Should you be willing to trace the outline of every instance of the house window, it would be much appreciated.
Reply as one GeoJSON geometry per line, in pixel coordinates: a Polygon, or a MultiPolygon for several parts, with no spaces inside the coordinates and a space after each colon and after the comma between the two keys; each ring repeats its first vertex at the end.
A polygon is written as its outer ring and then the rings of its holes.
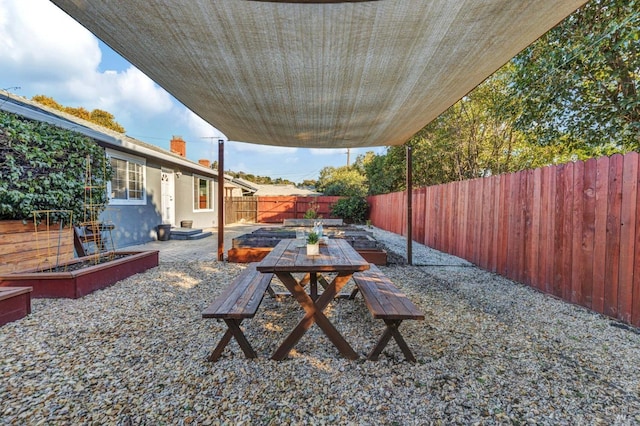
{"type": "Polygon", "coordinates": [[[145,164],[143,159],[126,156],[119,154],[110,154],[109,158],[113,173],[111,181],[108,188],[110,196],[110,204],[130,204],[135,205],[146,204],[145,181],[144,182],[145,170],[145,164]]]}
{"type": "Polygon", "coordinates": [[[213,194],[214,182],[213,180],[197,176],[194,175],[194,211],[203,210],[213,210],[213,201],[214,199],[213,194]]]}

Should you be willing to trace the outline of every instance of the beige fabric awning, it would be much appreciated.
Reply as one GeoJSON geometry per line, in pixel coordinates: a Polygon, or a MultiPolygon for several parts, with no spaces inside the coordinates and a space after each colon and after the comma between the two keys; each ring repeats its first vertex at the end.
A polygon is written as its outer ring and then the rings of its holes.
{"type": "Polygon", "coordinates": [[[51,0],[198,115],[223,132],[231,140],[270,145],[309,147],[361,147],[403,144],[416,132],[466,94],[519,52],[583,4],[585,0],[395,0],[351,2],[307,3],[236,0],[51,0]]]}

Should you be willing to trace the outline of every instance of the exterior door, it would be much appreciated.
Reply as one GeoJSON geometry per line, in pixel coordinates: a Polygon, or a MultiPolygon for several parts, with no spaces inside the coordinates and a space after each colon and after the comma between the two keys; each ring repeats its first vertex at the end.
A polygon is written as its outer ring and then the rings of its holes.
{"type": "Polygon", "coordinates": [[[161,201],[162,223],[175,225],[175,176],[173,170],[163,168],[161,172],[161,201]]]}

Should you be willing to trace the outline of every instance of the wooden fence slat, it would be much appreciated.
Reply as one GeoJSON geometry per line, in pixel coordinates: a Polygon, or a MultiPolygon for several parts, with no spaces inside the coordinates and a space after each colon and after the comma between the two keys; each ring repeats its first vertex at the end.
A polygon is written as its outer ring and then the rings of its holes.
{"type": "Polygon", "coordinates": [[[552,294],[560,298],[564,298],[563,261],[565,253],[563,250],[564,222],[563,218],[567,217],[564,210],[565,206],[565,194],[564,187],[566,169],[566,165],[562,164],[555,169],[556,181],[556,187],[554,207],[556,220],[554,224],[554,251],[556,254],[553,260],[552,294]]]}
{"type": "Polygon", "coordinates": [[[491,256],[491,247],[493,235],[493,222],[494,190],[493,181],[490,179],[483,179],[481,180],[483,187],[483,196],[481,200],[481,206],[482,216],[480,222],[480,233],[481,231],[478,265],[485,270],[490,270],[491,256]]]}
{"type": "Polygon", "coordinates": [[[533,286],[544,291],[541,278],[542,272],[540,269],[540,257],[542,250],[540,231],[541,224],[540,224],[542,209],[542,169],[536,169],[532,171],[531,180],[528,191],[528,196],[531,196],[530,211],[531,224],[530,225],[530,243],[527,247],[527,256],[529,260],[529,264],[528,269],[529,285],[533,286]]]}
{"type": "Polygon", "coordinates": [[[595,197],[597,168],[597,161],[595,158],[589,160],[584,163],[584,169],[582,202],[583,206],[581,245],[580,257],[574,264],[574,269],[579,269],[580,273],[581,294],[580,305],[591,308],[593,297],[593,257],[595,233],[595,207],[596,201],[595,197]]]}
{"type": "Polygon", "coordinates": [[[472,190],[474,195],[473,204],[469,210],[473,218],[472,225],[473,223],[471,247],[473,255],[473,263],[477,265],[481,263],[480,257],[481,253],[482,243],[481,235],[482,231],[482,212],[484,189],[483,180],[478,178],[470,182],[470,190],[472,190]]]}
{"type": "Polygon", "coordinates": [[[606,251],[607,225],[607,207],[608,199],[607,195],[609,176],[609,157],[602,157],[597,159],[596,168],[594,229],[593,254],[592,252],[593,264],[592,309],[598,312],[604,312],[605,265],[606,251]]]}
{"type": "Polygon", "coordinates": [[[640,208],[640,170],[639,168],[636,178],[636,196],[637,200],[636,209],[635,239],[634,246],[635,251],[634,256],[633,284],[632,299],[633,306],[631,323],[636,327],[640,327],[640,216],[639,212],[640,208]]]}
{"type": "Polygon", "coordinates": [[[604,314],[618,318],[618,293],[619,271],[620,247],[621,218],[622,200],[622,185],[623,155],[614,155],[610,158],[609,165],[608,206],[607,217],[607,232],[605,266],[605,287],[604,314]]]}
{"type": "Polygon", "coordinates": [[[436,186],[432,188],[432,194],[431,199],[433,204],[432,205],[433,214],[434,218],[432,228],[432,234],[431,238],[433,242],[431,247],[433,247],[441,251],[442,251],[442,243],[440,237],[440,230],[442,214],[441,210],[440,199],[439,193],[441,184],[436,186]]]}
{"type": "Polygon", "coordinates": [[[509,175],[502,175],[500,178],[500,192],[499,197],[500,199],[498,215],[498,227],[497,225],[498,239],[497,244],[498,252],[496,256],[496,272],[507,277],[508,236],[509,216],[508,212],[509,198],[510,189],[509,188],[509,175]]]}
{"type": "Polygon", "coordinates": [[[580,161],[574,163],[573,186],[572,197],[573,195],[572,226],[572,243],[571,250],[572,254],[571,277],[571,296],[570,301],[574,303],[580,303],[582,299],[582,292],[581,273],[579,268],[573,267],[581,261],[583,214],[583,202],[584,180],[584,163],[580,161]]]}
{"type": "Polygon", "coordinates": [[[553,193],[551,179],[553,175],[550,167],[545,167],[541,169],[540,184],[540,222],[538,231],[540,240],[540,254],[538,258],[539,267],[538,282],[538,288],[545,292],[552,293],[552,288],[551,284],[552,280],[553,238],[548,230],[553,228],[553,217],[552,213],[553,193]]]}
{"type": "Polygon", "coordinates": [[[618,308],[618,317],[626,322],[631,322],[633,294],[634,249],[637,200],[638,176],[638,153],[631,153],[624,156],[623,165],[622,187],[621,228],[619,269],[618,308]]]}
{"type": "Polygon", "coordinates": [[[461,214],[458,218],[457,239],[459,244],[458,249],[459,256],[465,257],[472,262],[474,262],[473,256],[468,251],[472,245],[471,241],[473,234],[473,224],[472,220],[473,216],[470,211],[473,207],[474,200],[473,199],[474,194],[470,188],[470,181],[466,180],[467,181],[459,181],[458,184],[462,191],[463,196],[459,201],[463,204],[464,208],[460,210],[461,214]]]}
{"type": "Polygon", "coordinates": [[[491,243],[490,248],[489,270],[495,273],[498,269],[498,259],[500,255],[500,246],[499,242],[500,226],[500,220],[502,180],[502,176],[494,176],[490,179],[493,181],[491,186],[493,190],[492,201],[492,214],[490,219],[492,222],[492,232],[490,238],[491,243]]]}
{"type": "Polygon", "coordinates": [[[463,192],[463,188],[460,182],[453,182],[452,185],[447,185],[443,186],[443,192],[446,196],[447,203],[450,207],[450,211],[455,212],[445,221],[447,238],[445,240],[445,246],[452,253],[460,257],[463,244],[461,239],[465,238],[465,231],[462,227],[464,224],[464,219],[466,212],[466,200],[463,192]]]}
{"type": "Polygon", "coordinates": [[[514,257],[513,255],[514,264],[512,270],[513,279],[519,282],[524,282],[525,267],[524,262],[524,253],[523,249],[525,242],[525,234],[526,230],[525,221],[525,207],[523,204],[524,196],[526,192],[526,187],[527,177],[526,172],[515,175],[517,183],[514,189],[515,191],[515,213],[512,234],[514,238],[513,243],[514,257]]]}

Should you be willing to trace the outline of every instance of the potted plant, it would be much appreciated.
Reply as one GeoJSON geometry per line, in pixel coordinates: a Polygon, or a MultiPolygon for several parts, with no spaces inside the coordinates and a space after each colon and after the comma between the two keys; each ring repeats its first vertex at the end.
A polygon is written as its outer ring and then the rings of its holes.
{"type": "Polygon", "coordinates": [[[307,255],[311,256],[314,255],[318,255],[319,253],[319,235],[315,232],[310,232],[307,237],[307,246],[306,244],[307,255]]]}

